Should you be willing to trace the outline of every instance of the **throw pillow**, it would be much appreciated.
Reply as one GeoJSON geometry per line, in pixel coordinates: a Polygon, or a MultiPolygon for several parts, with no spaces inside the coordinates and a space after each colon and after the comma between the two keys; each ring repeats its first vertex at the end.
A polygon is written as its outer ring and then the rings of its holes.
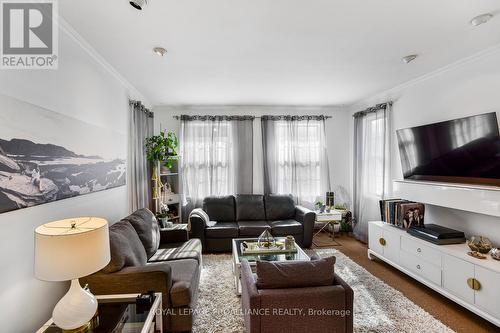
{"type": "Polygon", "coordinates": [[[332,256],[327,258],[317,260],[309,261],[270,262],[257,261],[257,280],[256,284],[258,289],[298,288],[305,287],[327,286],[333,284],[334,278],[334,265],[336,261],[336,257],[332,256]]]}
{"type": "Polygon", "coordinates": [[[137,233],[146,251],[148,259],[154,255],[158,249],[160,244],[160,230],[159,225],[153,213],[147,208],[143,208],[136,211],[129,216],[123,219],[128,221],[133,226],[137,233]]]}
{"type": "Polygon", "coordinates": [[[109,228],[110,248],[111,259],[110,262],[102,271],[106,273],[112,273],[120,270],[125,267],[132,266],[142,266],[146,264],[147,260],[146,252],[134,228],[128,221],[123,220],[114,224],[109,228]]]}

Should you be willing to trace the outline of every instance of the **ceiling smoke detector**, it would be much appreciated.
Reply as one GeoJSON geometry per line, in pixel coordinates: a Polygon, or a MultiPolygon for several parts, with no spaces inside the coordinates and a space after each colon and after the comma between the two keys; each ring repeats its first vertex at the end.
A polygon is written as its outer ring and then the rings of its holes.
{"type": "Polygon", "coordinates": [[[147,0],[132,0],[128,3],[133,7],[138,10],[142,10],[144,6],[148,5],[147,4],[147,0]]]}
{"type": "Polygon", "coordinates": [[[488,22],[494,16],[490,13],[484,13],[486,14],[479,15],[470,20],[470,24],[474,26],[478,26],[488,22]]]}
{"type": "Polygon", "coordinates": [[[153,52],[156,54],[160,56],[164,56],[167,52],[167,50],[165,48],[161,47],[155,47],[154,49],[153,47],[153,52]]]}
{"type": "Polygon", "coordinates": [[[417,58],[419,56],[416,54],[411,54],[413,55],[408,55],[402,58],[402,61],[406,64],[410,63],[411,62],[417,58]]]}

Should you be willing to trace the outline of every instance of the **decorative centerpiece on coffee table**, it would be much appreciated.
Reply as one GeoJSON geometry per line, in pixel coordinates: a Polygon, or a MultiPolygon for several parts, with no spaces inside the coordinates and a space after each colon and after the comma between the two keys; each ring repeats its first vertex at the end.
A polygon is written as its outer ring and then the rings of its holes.
{"type": "Polygon", "coordinates": [[[282,254],[286,254],[295,253],[298,251],[294,245],[290,248],[285,248],[285,240],[276,241],[276,240],[268,230],[265,230],[257,239],[253,240],[246,240],[241,243],[241,250],[243,255],[261,255],[282,254]]]}
{"type": "Polygon", "coordinates": [[[257,242],[259,248],[271,248],[275,247],[276,243],[276,242],[274,238],[267,228],[259,237],[257,242]]]}

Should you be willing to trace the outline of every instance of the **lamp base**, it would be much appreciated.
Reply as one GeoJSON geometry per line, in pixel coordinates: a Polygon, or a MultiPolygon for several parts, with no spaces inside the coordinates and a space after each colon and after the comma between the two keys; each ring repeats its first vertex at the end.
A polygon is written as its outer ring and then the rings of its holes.
{"type": "Polygon", "coordinates": [[[91,327],[91,323],[90,322],[81,327],[74,329],[67,330],[65,329],[62,330],[63,333],[85,333],[90,331],[91,327]]]}
{"type": "Polygon", "coordinates": [[[68,291],[62,299],[55,306],[52,317],[55,324],[65,332],[86,332],[79,329],[88,328],[90,321],[96,313],[98,304],[96,298],[89,291],[82,288],[77,278],[71,281],[71,285],[68,291]]]}

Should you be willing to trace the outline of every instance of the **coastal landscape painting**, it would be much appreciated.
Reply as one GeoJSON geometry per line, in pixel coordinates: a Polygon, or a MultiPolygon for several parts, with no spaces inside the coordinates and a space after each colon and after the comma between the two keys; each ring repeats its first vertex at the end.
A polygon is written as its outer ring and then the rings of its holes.
{"type": "Polygon", "coordinates": [[[125,185],[126,181],[126,143],[125,136],[114,131],[96,126],[10,97],[0,95],[0,213],[37,205],[125,185]]]}

